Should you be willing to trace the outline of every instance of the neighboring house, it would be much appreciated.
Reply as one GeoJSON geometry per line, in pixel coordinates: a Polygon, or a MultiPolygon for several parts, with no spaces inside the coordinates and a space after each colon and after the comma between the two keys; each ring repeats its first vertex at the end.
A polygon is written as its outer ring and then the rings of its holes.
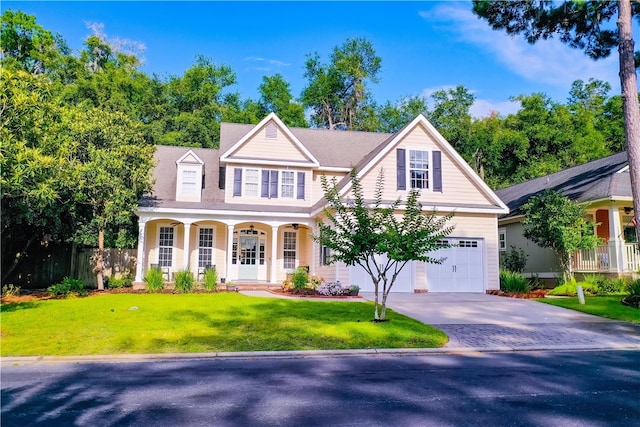
{"type": "Polygon", "coordinates": [[[632,221],[634,215],[629,172],[626,151],[562,171],[496,191],[496,193],[509,207],[510,213],[499,217],[499,229],[501,257],[513,246],[524,249],[528,255],[526,273],[549,279],[561,276],[561,270],[552,251],[524,238],[521,209],[531,196],[538,194],[547,189],[557,190],[567,197],[574,201],[586,203],[588,218],[598,224],[593,231],[602,239],[602,244],[595,249],[578,251],[572,255],[572,271],[587,273],[592,272],[609,273],[620,275],[638,271],[639,262],[635,231],[632,221]]]}
{"type": "Polygon", "coordinates": [[[414,262],[406,266],[394,289],[399,292],[450,291],[482,292],[498,288],[498,249],[497,216],[508,212],[507,208],[423,116],[419,116],[395,134],[289,128],[273,113],[256,125],[222,123],[221,128],[221,146],[220,150],[158,146],[156,153],[155,184],[152,194],[142,200],[136,213],[139,217],[138,261],[135,281],[140,285],[149,267],[161,267],[170,281],[176,272],[187,268],[200,277],[205,267],[215,265],[221,278],[235,283],[280,284],[297,266],[308,266],[310,273],[331,281],[339,280],[344,284],[358,284],[364,291],[372,289],[371,281],[359,268],[327,263],[329,253],[312,239],[326,204],[321,186],[321,175],[337,179],[345,197],[349,197],[350,186],[349,171],[355,166],[365,189],[365,197],[373,199],[376,179],[381,168],[386,172],[385,199],[391,201],[401,196],[404,200],[411,189],[420,189],[425,212],[435,210],[444,214],[455,211],[455,230],[448,241],[457,246],[440,251],[447,259],[441,266],[414,262]]]}

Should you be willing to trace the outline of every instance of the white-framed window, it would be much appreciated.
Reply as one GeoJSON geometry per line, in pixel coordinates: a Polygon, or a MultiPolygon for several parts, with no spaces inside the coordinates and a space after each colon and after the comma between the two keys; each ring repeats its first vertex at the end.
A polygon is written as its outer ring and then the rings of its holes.
{"type": "Polygon", "coordinates": [[[410,188],[413,189],[429,189],[429,152],[420,150],[409,150],[409,166],[410,188]]]}
{"type": "Polygon", "coordinates": [[[195,170],[184,169],[182,172],[182,194],[187,195],[192,195],[197,194],[197,171],[195,170]]]}
{"type": "Polygon", "coordinates": [[[245,172],[244,191],[244,195],[252,197],[257,197],[259,194],[260,174],[258,169],[246,169],[245,172]]]}
{"type": "Polygon", "coordinates": [[[322,245],[320,245],[320,265],[325,266],[330,265],[330,260],[331,252],[329,247],[322,245]]]}
{"type": "Polygon", "coordinates": [[[173,255],[174,233],[174,227],[166,226],[161,226],[159,229],[158,256],[158,265],[161,267],[172,267],[173,255]]]}
{"type": "Polygon", "coordinates": [[[281,197],[286,198],[294,198],[295,180],[295,172],[291,171],[282,171],[281,176],[281,197]]]}
{"type": "Polygon", "coordinates": [[[506,251],[507,249],[506,236],[506,229],[501,227],[498,231],[499,243],[499,250],[502,251],[506,251]]]}
{"type": "Polygon", "coordinates": [[[198,255],[198,268],[204,268],[213,265],[213,252],[214,232],[213,228],[199,228],[198,255]]]}
{"type": "Polygon", "coordinates": [[[296,249],[297,233],[294,231],[284,231],[283,236],[283,269],[295,269],[296,265],[296,249]]]}

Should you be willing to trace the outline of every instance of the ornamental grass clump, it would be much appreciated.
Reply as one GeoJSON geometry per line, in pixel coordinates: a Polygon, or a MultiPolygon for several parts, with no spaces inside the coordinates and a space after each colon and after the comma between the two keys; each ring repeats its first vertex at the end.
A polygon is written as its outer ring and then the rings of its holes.
{"type": "Polygon", "coordinates": [[[500,280],[500,287],[501,291],[509,293],[527,293],[531,291],[530,285],[527,280],[522,274],[502,269],[499,274],[500,280]]]}
{"type": "Polygon", "coordinates": [[[206,291],[217,291],[218,275],[217,271],[215,267],[210,268],[206,268],[204,272],[203,285],[206,291]]]}
{"type": "Polygon", "coordinates": [[[174,279],[175,291],[187,293],[192,291],[194,286],[194,276],[192,272],[188,270],[183,270],[177,272],[174,279]]]}
{"type": "Polygon", "coordinates": [[[151,268],[147,273],[144,279],[146,286],[148,291],[153,292],[161,291],[164,287],[165,281],[162,272],[159,268],[151,268]]]}

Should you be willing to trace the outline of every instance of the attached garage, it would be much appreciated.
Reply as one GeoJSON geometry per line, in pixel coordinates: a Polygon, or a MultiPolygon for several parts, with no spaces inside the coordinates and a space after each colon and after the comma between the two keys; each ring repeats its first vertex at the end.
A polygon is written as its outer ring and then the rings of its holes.
{"type": "Polygon", "coordinates": [[[426,264],[427,289],[431,292],[485,292],[483,239],[451,238],[443,241],[454,246],[438,250],[433,253],[433,258],[445,258],[442,264],[426,264]]]}
{"type": "MultiPolygon", "coordinates": [[[[412,292],[416,289],[424,288],[425,281],[428,292],[485,292],[484,250],[483,239],[471,238],[450,238],[442,241],[453,246],[435,251],[430,255],[434,258],[445,258],[442,264],[436,264],[417,262],[409,262],[400,273],[393,287],[391,292],[412,292]]],[[[373,292],[374,288],[371,278],[361,266],[354,266],[349,268],[349,284],[358,284],[363,292],[373,292]]],[[[380,262],[386,262],[386,258],[382,257],[380,262]]]]}

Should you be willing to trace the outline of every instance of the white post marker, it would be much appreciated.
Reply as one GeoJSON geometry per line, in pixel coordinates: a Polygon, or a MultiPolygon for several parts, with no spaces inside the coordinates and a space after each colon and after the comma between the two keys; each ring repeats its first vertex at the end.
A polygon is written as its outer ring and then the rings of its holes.
{"type": "Polygon", "coordinates": [[[578,299],[580,304],[584,305],[585,303],[585,301],[583,289],[581,285],[579,285],[576,287],[578,299]]]}

